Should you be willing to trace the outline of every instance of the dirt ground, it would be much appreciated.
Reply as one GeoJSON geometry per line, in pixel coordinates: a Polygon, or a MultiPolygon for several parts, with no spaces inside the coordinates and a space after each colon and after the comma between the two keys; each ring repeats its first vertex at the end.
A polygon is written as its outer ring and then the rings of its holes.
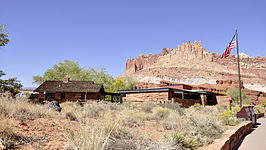
{"type": "Polygon", "coordinates": [[[65,147],[67,140],[67,132],[69,129],[79,125],[78,122],[72,121],[70,121],[66,119],[44,118],[36,118],[38,119],[22,121],[14,120],[14,129],[16,134],[24,138],[25,139],[25,143],[14,148],[15,149],[27,150],[46,149],[57,150],[65,149],[65,147]]]}
{"type": "MultiPolygon", "coordinates": [[[[69,121],[68,119],[52,118],[35,118],[37,119],[20,121],[18,120],[13,120],[13,128],[16,134],[23,137],[24,141],[12,149],[27,150],[37,150],[41,149],[58,150],[66,149],[68,132],[70,130],[76,129],[77,131],[79,128],[79,122],[75,121],[69,121]]],[[[160,141],[164,140],[165,135],[171,132],[170,130],[166,130],[156,121],[145,121],[145,126],[133,127],[131,128],[132,130],[142,134],[144,136],[154,141],[160,141]]]]}

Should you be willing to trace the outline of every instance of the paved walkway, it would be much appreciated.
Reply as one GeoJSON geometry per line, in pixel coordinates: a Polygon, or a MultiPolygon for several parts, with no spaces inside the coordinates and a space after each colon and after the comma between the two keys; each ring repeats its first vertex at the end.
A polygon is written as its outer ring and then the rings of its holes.
{"type": "Polygon", "coordinates": [[[246,136],[241,144],[238,149],[239,150],[266,150],[266,117],[263,117],[257,120],[257,122],[258,124],[256,129],[255,127],[255,130],[246,136]]]}

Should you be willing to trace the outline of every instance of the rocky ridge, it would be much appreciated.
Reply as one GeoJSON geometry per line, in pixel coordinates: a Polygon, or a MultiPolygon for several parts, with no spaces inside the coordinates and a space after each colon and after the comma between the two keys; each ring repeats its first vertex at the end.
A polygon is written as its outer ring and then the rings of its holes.
{"type": "MultiPolygon", "coordinates": [[[[198,85],[207,83],[208,84],[216,84],[216,80],[237,80],[237,58],[235,55],[231,55],[227,58],[223,59],[221,58],[221,54],[212,53],[208,51],[203,47],[201,42],[188,42],[183,44],[174,49],[163,48],[161,53],[156,55],[148,54],[144,55],[144,54],[138,56],[138,58],[132,59],[127,59],[126,66],[125,75],[133,77],[137,79],[137,81],[142,82],[153,83],[158,84],[162,80],[181,83],[188,84],[198,85]]],[[[240,56],[241,76],[241,80],[243,81],[244,87],[249,89],[266,92],[266,57],[256,57],[254,58],[242,53],[240,56]]]]}

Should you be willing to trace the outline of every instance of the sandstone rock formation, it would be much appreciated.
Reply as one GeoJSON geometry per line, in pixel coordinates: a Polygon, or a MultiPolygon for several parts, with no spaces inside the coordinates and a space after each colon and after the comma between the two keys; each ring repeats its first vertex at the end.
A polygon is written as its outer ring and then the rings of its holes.
{"type": "MultiPolygon", "coordinates": [[[[181,83],[188,84],[198,85],[203,84],[210,84],[215,85],[217,80],[227,80],[232,81],[237,80],[237,58],[235,55],[231,55],[227,58],[223,59],[221,58],[221,54],[211,53],[209,52],[203,47],[201,42],[188,42],[181,45],[176,49],[170,49],[164,48],[160,54],[152,55],[153,54],[143,55],[139,55],[138,58],[132,59],[127,60],[126,65],[125,75],[133,77],[140,82],[153,83],[158,84],[162,80],[181,83]]],[[[247,89],[259,91],[266,92],[266,57],[257,57],[253,58],[248,56],[245,54],[241,54],[240,57],[241,75],[241,79],[245,88],[247,89]]]]}

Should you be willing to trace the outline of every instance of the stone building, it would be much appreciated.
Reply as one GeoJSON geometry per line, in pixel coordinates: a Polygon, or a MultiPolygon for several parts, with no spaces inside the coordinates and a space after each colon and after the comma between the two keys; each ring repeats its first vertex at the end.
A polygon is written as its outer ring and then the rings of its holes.
{"type": "Polygon", "coordinates": [[[69,101],[77,101],[77,100],[81,101],[100,100],[105,93],[104,88],[102,84],[94,84],[94,82],[90,81],[72,81],[71,82],[69,78],[64,78],[64,80],[62,81],[46,81],[39,86],[39,87],[34,91],[39,93],[38,94],[37,98],[40,100],[55,100],[60,102],[69,101]]]}
{"type": "Polygon", "coordinates": [[[162,87],[164,88],[157,88],[139,89],[123,91],[119,91],[120,94],[124,94],[125,95],[123,98],[123,102],[140,102],[151,101],[160,103],[164,103],[168,101],[178,102],[179,103],[184,107],[188,107],[196,103],[199,103],[203,105],[216,105],[217,103],[216,95],[222,95],[220,94],[211,92],[203,91],[199,91],[183,89],[178,89],[166,87],[162,87]]]}

